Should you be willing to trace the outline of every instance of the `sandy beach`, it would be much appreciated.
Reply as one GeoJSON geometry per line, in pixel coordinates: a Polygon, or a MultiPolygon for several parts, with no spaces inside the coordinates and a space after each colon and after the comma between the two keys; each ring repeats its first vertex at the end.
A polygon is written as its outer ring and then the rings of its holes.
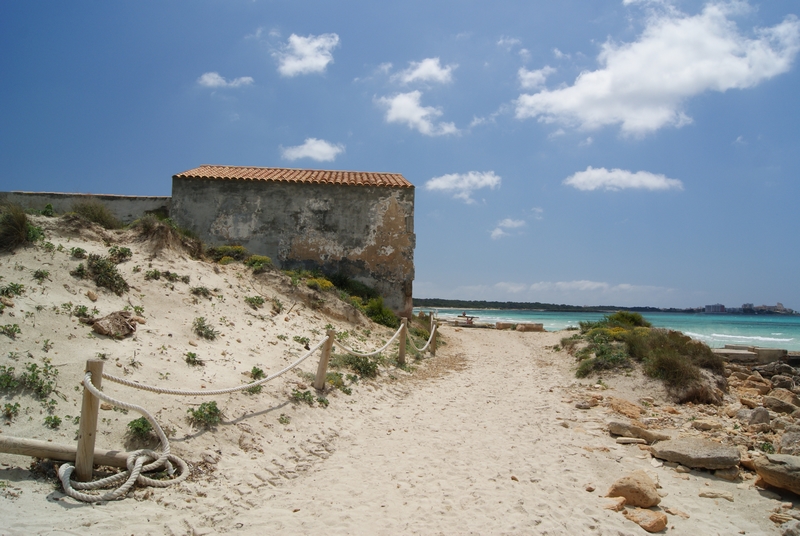
{"type": "MultiPolygon", "coordinates": [[[[626,400],[651,416],[654,427],[673,435],[700,434],[684,426],[699,409],[674,406],[660,385],[637,374],[602,377],[604,381],[574,379],[575,358],[554,349],[565,333],[535,333],[444,327],[438,354],[410,360],[410,369],[383,366],[378,377],[351,384],[352,394],[327,390],[328,407],[292,402],[291,392],[308,388],[320,354],[265,386],[260,394],[238,393],[213,397],[223,412],[222,424],[208,431],[187,421],[187,410],[207,400],[203,397],[175,397],[139,391],[104,380],[103,391],[147,407],[170,433],[171,450],[189,463],[193,471],[186,482],[164,489],[137,487],[126,499],[96,504],[80,503],[28,471],[32,458],[0,453],[0,535],[53,534],[170,535],[287,533],[300,534],[645,534],[644,529],[607,507],[606,491],[615,480],[640,468],[660,484],[661,510],[667,512],[669,534],[781,534],[768,516],[794,497],[755,489],[752,474],[730,483],[702,470],[680,473],[637,445],[619,445],[607,429],[607,421],[623,419],[612,400],[626,400]],[[724,491],[733,499],[699,497],[700,491],[724,491]],[[597,405],[588,410],[576,409],[576,401],[596,399],[597,405]],[[672,426],[658,426],[670,415],[672,426]],[[641,397],[652,397],[652,403],[640,404],[641,397]]],[[[214,389],[248,383],[253,366],[272,373],[306,352],[294,337],[307,337],[313,345],[332,326],[347,344],[365,352],[382,345],[394,332],[350,311],[334,296],[292,287],[285,276],[274,272],[254,277],[243,265],[216,266],[168,249],[154,255],[151,243],[138,241],[131,233],[70,228],[42,218],[55,251],[33,247],[0,257],[0,283],[20,282],[27,290],[5,309],[0,324],[19,324],[17,338],[0,337],[0,363],[22,370],[25,363],[49,360],[59,370],[56,414],[64,420],[57,430],[42,425],[47,412],[39,401],[26,394],[16,397],[24,409],[1,429],[3,435],[66,443],[74,442],[77,428],[70,418],[80,413],[80,381],[85,361],[104,355],[106,371],[141,383],[187,389],[214,389]],[[121,297],[68,275],[79,263],[67,253],[74,246],[105,255],[111,242],[130,246],[134,257],[119,266],[132,288],[121,297]],[[101,315],[133,306],[143,307],[145,322],[133,336],[120,340],[94,335],[61,305],[97,307],[101,315]],[[205,316],[221,334],[215,341],[202,340],[191,331],[194,318],[205,316]],[[257,294],[282,302],[281,313],[249,307],[243,298],[257,294]],[[151,269],[189,275],[190,284],[144,278],[151,269]],[[199,284],[213,290],[211,298],[197,298],[189,290],[199,284]],[[32,279],[33,270],[47,267],[50,276],[41,285],[32,279]],[[206,365],[191,367],[185,361],[186,352],[195,352],[206,365]],[[87,297],[88,290],[98,294],[96,303],[87,297]]],[[[132,450],[145,446],[126,435],[127,423],[139,416],[109,408],[101,410],[97,447],[132,450]]]]}

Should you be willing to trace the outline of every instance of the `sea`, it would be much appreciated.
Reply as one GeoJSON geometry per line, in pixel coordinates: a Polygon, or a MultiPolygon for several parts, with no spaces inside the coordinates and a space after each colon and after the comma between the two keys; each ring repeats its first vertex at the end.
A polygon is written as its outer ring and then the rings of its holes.
{"type": "MultiPolygon", "coordinates": [[[[780,348],[795,352],[800,351],[800,316],[778,315],[750,315],[654,312],[642,314],[654,327],[665,328],[679,331],[714,348],[720,348],[727,344],[780,348]]],[[[607,313],[577,312],[559,312],[520,310],[425,308],[414,308],[415,313],[422,311],[428,312],[434,311],[441,320],[452,320],[464,313],[475,318],[475,323],[516,322],[542,323],[546,331],[557,331],[578,326],[581,321],[597,321],[607,313]]]]}

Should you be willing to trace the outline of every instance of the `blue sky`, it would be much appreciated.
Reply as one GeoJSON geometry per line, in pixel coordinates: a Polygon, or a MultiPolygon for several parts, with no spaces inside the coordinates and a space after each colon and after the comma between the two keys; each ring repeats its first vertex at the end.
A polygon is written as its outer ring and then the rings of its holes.
{"type": "Polygon", "coordinates": [[[800,310],[798,211],[800,196],[800,77],[797,64],[800,47],[800,5],[787,0],[721,2],[632,0],[358,2],[200,0],[189,2],[0,2],[0,189],[169,196],[172,175],[203,163],[398,172],[416,185],[416,297],[687,307],[709,304],[777,303],[800,310]]]}

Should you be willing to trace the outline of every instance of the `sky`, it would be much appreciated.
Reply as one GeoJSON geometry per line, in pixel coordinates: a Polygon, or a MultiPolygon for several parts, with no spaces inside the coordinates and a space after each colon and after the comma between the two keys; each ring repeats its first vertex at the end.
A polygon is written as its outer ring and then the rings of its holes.
{"type": "Polygon", "coordinates": [[[172,175],[205,164],[347,170],[402,173],[415,187],[415,297],[631,306],[692,307],[721,303],[731,307],[779,303],[800,310],[798,201],[800,197],[800,5],[794,0],[744,1],[638,0],[414,1],[405,2],[221,0],[110,2],[0,1],[0,190],[44,191],[169,196],[172,175]]]}

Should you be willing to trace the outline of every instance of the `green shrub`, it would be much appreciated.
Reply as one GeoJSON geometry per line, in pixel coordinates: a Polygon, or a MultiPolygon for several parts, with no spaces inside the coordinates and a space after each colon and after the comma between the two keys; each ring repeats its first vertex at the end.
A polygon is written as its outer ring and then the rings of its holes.
{"type": "Polygon", "coordinates": [[[379,298],[379,293],[374,289],[341,273],[337,273],[329,278],[332,283],[338,288],[346,292],[351,296],[362,298],[361,301],[368,301],[374,299],[379,298]]]}
{"type": "Polygon", "coordinates": [[[197,426],[209,429],[214,427],[221,422],[222,414],[215,401],[201,403],[198,408],[190,408],[187,412],[189,415],[189,421],[196,426],[197,426]]]}
{"type": "Polygon", "coordinates": [[[373,378],[378,375],[379,366],[377,361],[365,356],[360,356],[349,354],[334,354],[331,359],[330,365],[335,368],[345,367],[355,372],[361,377],[373,378]]]}
{"type": "Polygon", "coordinates": [[[101,201],[92,198],[87,199],[75,202],[72,206],[72,211],[78,214],[89,221],[97,224],[106,229],[118,229],[122,228],[122,224],[101,201]]]}
{"type": "Polygon", "coordinates": [[[11,420],[18,416],[20,407],[20,403],[9,404],[11,403],[7,403],[3,405],[2,414],[6,419],[11,420]]]}
{"type": "Polygon", "coordinates": [[[608,324],[612,326],[622,326],[630,328],[635,327],[651,327],[651,323],[645,320],[641,314],[637,312],[625,311],[618,311],[607,317],[608,324]]]}
{"type": "Polygon", "coordinates": [[[46,204],[45,208],[40,211],[41,215],[48,217],[52,217],[55,216],[55,212],[53,207],[52,204],[48,203],[49,204],[46,204]]]}
{"type": "Polygon", "coordinates": [[[210,340],[214,340],[218,336],[218,332],[208,325],[204,317],[197,317],[193,322],[193,331],[199,336],[206,339],[210,340]]]}
{"type": "Polygon", "coordinates": [[[127,425],[127,433],[131,436],[138,439],[149,439],[153,430],[152,424],[143,416],[131,421],[127,425]]]}
{"type": "Polygon", "coordinates": [[[0,326],[0,333],[7,336],[12,339],[16,339],[16,336],[22,332],[17,324],[8,324],[6,325],[0,326]]]}
{"type": "Polygon", "coordinates": [[[400,323],[399,319],[391,310],[384,306],[382,297],[380,297],[369,301],[366,307],[366,315],[376,323],[395,329],[399,327],[400,323]]]}
{"type": "Polygon", "coordinates": [[[55,429],[59,428],[62,422],[61,418],[57,416],[51,415],[45,416],[44,422],[45,426],[50,428],[55,429]]]}
{"type": "Polygon", "coordinates": [[[129,260],[132,256],[132,252],[130,248],[117,246],[116,245],[109,248],[109,259],[113,262],[117,264],[129,260]]]}
{"type": "Polygon", "coordinates": [[[264,306],[265,300],[262,296],[257,295],[250,297],[244,297],[244,301],[254,309],[257,309],[264,306]]]}
{"type": "Polygon", "coordinates": [[[257,255],[252,255],[245,261],[245,265],[253,269],[253,274],[261,273],[271,266],[272,266],[272,262],[270,257],[257,255]]]}
{"type": "Polygon", "coordinates": [[[20,383],[15,374],[15,368],[10,366],[0,365],[0,392],[6,392],[15,390],[19,387],[20,383]]]}
{"type": "Polygon", "coordinates": [[[185,355],[185,360],[188,365],[193,366],[204,366],[205,363],[198,357],[196,353],[192,352],[187,352],[185,355]]]}
{"type": "Polygon", "coordinates": [[[228,262],[232,262],[234,260],[242,262],[250,256],[246,249],[240,245],[224,245],[215,247],[207,249],[206,254],[216,262],[221,263],[221,260],[225,257],[230,257],[232,260],[228,262]]]}
{"type": "Polygon", "coordinates": [[[11,282],[6,287],[0,287],[0,295],[10,298],[14,296],[21,296],[25,291],[25,286],[21,284],[11,282]]]}
{"type": "Polygon", "coordinates": [[[15,204],[5,205],[0,213],[0,250],[5,250],[12,251],[22,245],[35,242],[45,236],[42,229],[33,225],[28,219],[26,212],[21,206],[15,204]]]}
{"type": "Polygon", "coordinates": [[[40,284],[42,284],[45,279],[49,279],[50,274],[48,270],[40,269],[36,269],[33,274],[33,278],[40,284]]]}
{"type": "Polygon", "coordinates": [[[326,291],[334,287],[333,283],[323,277],[306,280],[306,284],[309,288],[322,291],[326,291]]]}
{"type": "Polygon", "coordinates": [[[301,403],[306,403],[312,407],[315,401],[314,397],[311,392],[307,390],[301,391],[297,389],[293,389],[291,397],[294,402],[301,403]]]}
{"type": "Polygon", "coordinates": [[[103,287],[107,288],[116,294],[120,295],[129,290],[129,286],[118,270],[115,263],[109,259],[95,254],[89,254],[87,260],[87,264],[88,272],[98,287],[103,287]]]}
{"type": "Polygon", "coordinates": [[[211,291],[206,287],[202,286],[196,287],[190,287],[190,293],[196,296],[199,296],[211,299],[212,295],[211,291]]]}
{"type": "Polygon", "coordinates": [[[218,261],[220,265],[226,265],[236,261],[234,258],[230,256],[224,256],[218,261]]]}
{"type": "Polygon", "coordinates": [[[70,255],[75,258],[80,259],[84,259],[87,255],[86,251],[82,248],[78,247],[72,247],[70,250],[70,255]]]}
{"type": "Polygon", "coordinates": [[[683,387],[699,379],[700,375],[698,367],[692,363],[688,356],[682,355],[674,348],[664,347],[653,349],[650,355],[645,362],[645,371],[649,376],[663,380],[669,387],[683,387]]]}

